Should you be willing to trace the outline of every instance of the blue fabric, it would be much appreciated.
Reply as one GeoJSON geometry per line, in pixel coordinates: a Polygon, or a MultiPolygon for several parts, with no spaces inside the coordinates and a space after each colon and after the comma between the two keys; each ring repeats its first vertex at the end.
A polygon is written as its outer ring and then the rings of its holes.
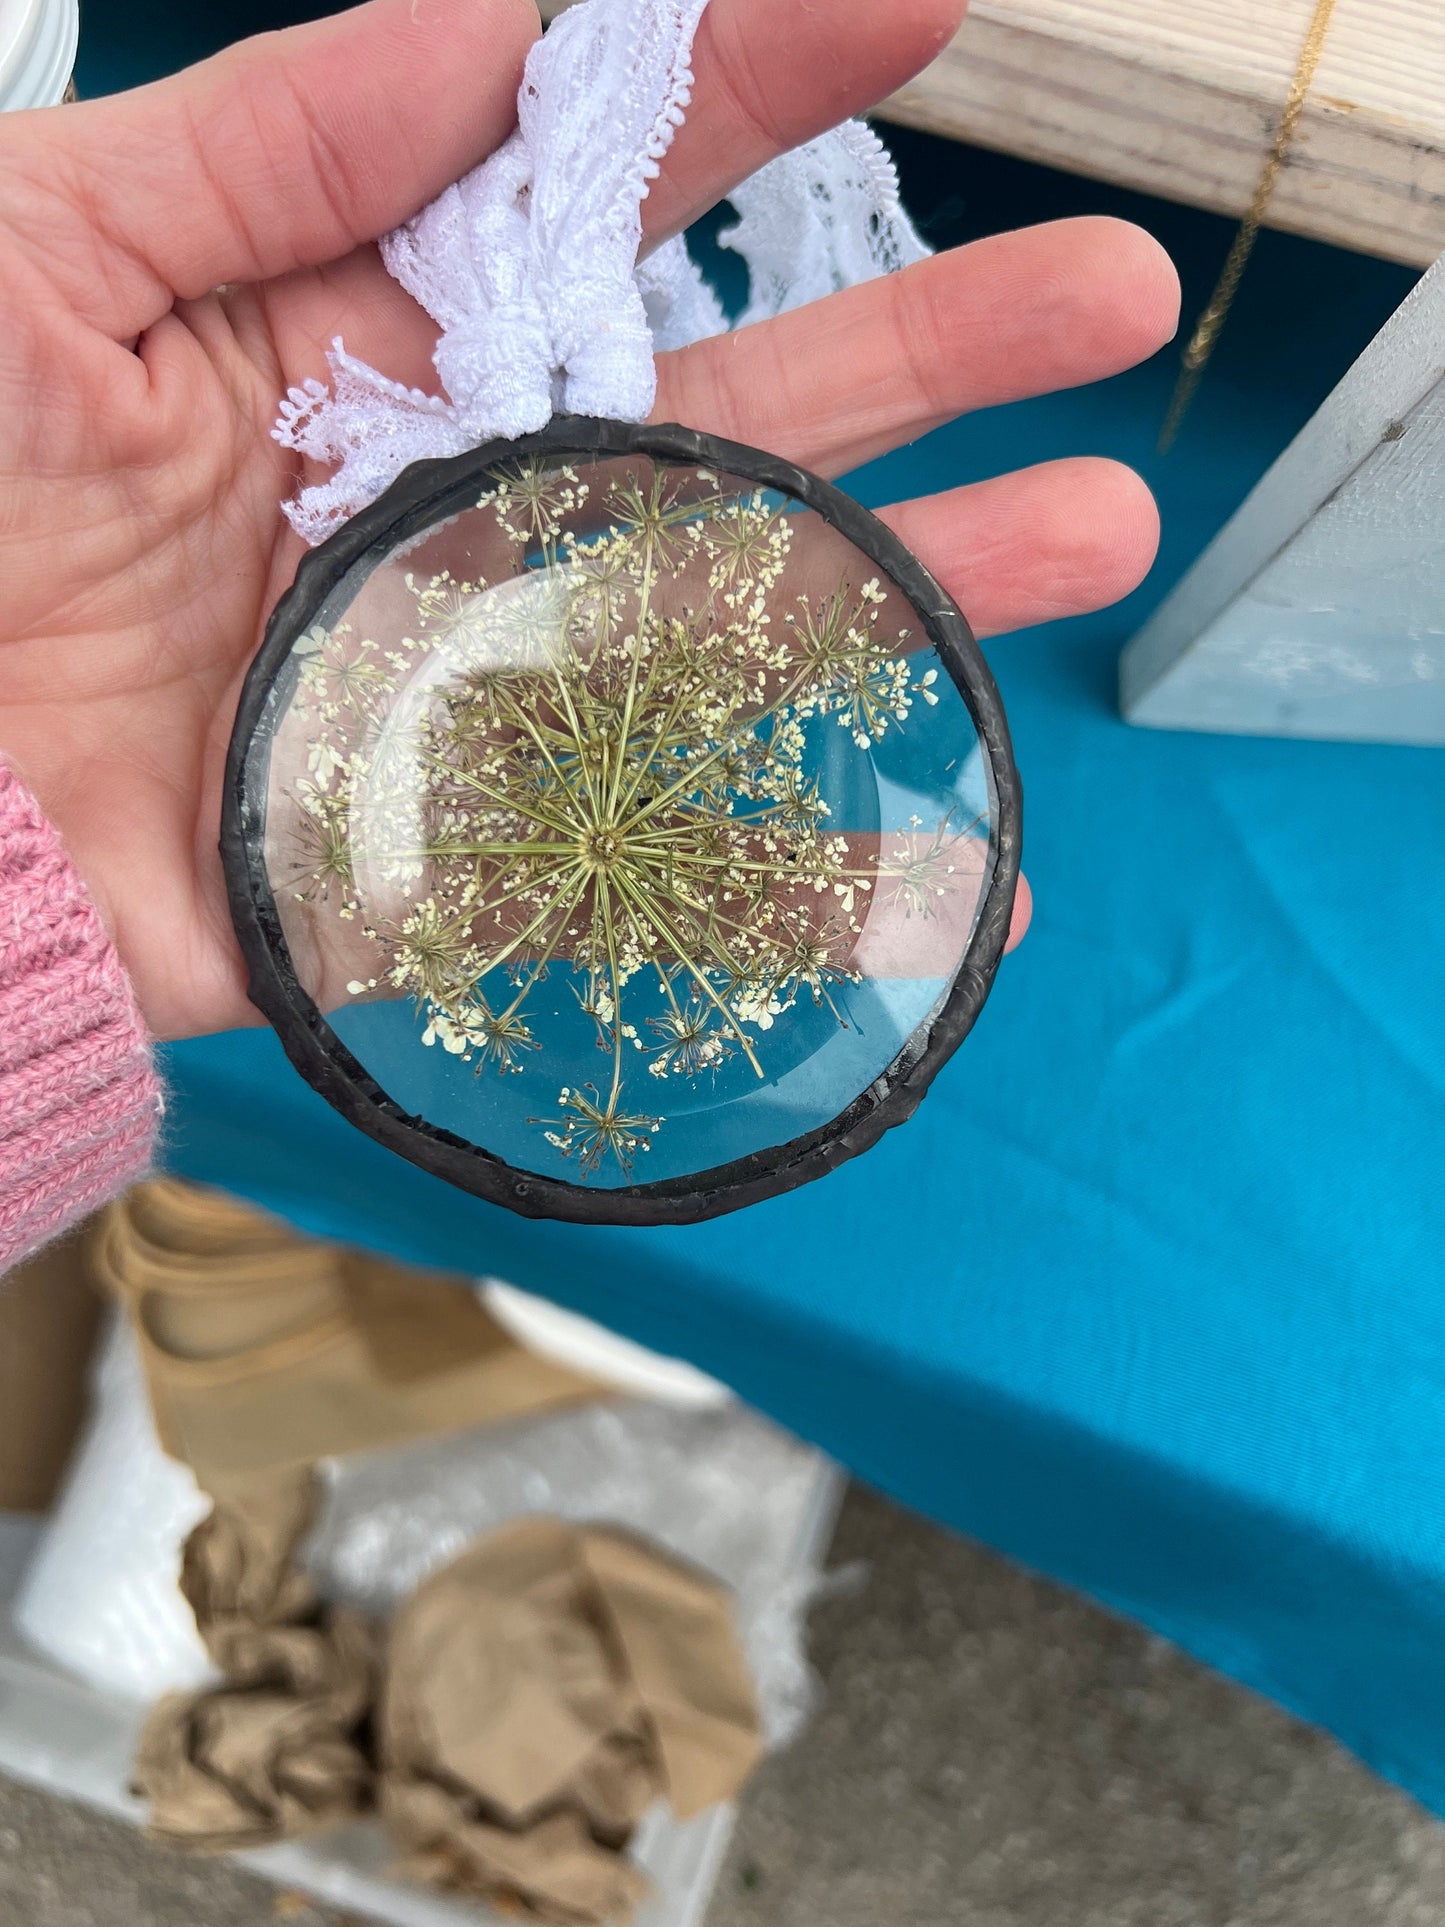
{"type": "MultiPolygon", "coordinates": [[[[1166,551],[1153,581],[1124,610],[992,644],[1028,788],[1026,864],[1039,903],[1032,936],[1005,968],[979,1027],[911,1123],[858,1163],[800,1193],[701,1228],[636,1233],[529,1224],[447,1190],[354,1134],[298,1081],[265,1034],[227,1036],[175,1049],[169,1159],[177,1170],[242,1191],[316,1229],[425,1261],[495,1271],[699,1364],[899,1498],[1105,1600],[1334,1731],[1367,1759],[1445,1812],[1445,1519],[1438,1474],[1445,1457],[1445,997],[1445,759],[1433,751],[1135,733],[1116,716],[1113,671],[1121,643],[1406,291],[1408,274],[1284,237],[1266,237],[1184,438],[1165,464],[1149,452],[1173,371],[1165,361],[1100,389],[994,412],[941,432],[856,479],[873,503],[1066,451],[1114,452],[1151,472],[1166,510],[1166,551]]],[[[1152,225],[1181,257],[1196,305],[1218,266],[1228,229],[1210,218],[916,137],[901,140],[906,185],[940,240],[1076,208],[1116,207],[1152,225]]]]}

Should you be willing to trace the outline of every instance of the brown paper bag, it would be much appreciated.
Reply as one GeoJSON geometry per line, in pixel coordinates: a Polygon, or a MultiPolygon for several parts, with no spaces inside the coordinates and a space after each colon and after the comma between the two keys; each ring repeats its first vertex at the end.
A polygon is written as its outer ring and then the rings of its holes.
{"type": "Polygon", "coordinates": [[[0,1278],[0,1510],[45,1511],[52,1502],[86,1411],[89,1369],[103,1304],[90,1278],[86,1254],[87,1232],[83,1227],[0,1278]]]}
{"type": "Polygon", "coordinates": [[[104,1213],[96,1246],[98,1274],[128,1308],[137,1330],[159,1436],[167,1452],[189,1464],[207,1490],[232,1479],[517,1416],[605,1394],[594,1382],[525,1351],[489,1316],[466,1280],[421,1271],[299,1235],[282,1223],[232,1199],[169,1179],[140,1185],[104,1213]]]}

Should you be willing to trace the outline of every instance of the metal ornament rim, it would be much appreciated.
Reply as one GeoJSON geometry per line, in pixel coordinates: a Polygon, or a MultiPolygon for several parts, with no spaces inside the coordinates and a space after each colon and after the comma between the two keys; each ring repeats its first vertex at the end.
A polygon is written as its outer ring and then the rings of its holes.
{"type": "Polygon", "coordinates": [[[222,801],[220,849],[234,929],[247,967],[249,999],[273,1026],[292,1065],[323,1098],[365,1134],[417,1166],[470,1194],[528,1217],[632,1227],[700,1222],[791,1191],[863,1153],[913,1114],[936,1074],[966,1037],[989,994],[1007,937],[1020,872],[1022,791],[1000,694],[965,617],[926,568],[876,516],[831,484],[780,457],[677,425],[639,425],[559,415],[534,435],[492,442],[456,457],[413,463],[381,496],[300,561],[294,582],[277,603],[243,685],[227,757],[222,801]],[[486,474],[505,460],[561,454],[595,457],[646,455],[668,463],[718,468],[783,493],[821,515],[876,564],[909,601],[967,707],[986,754],[992,806],[992,867],[972,940],[930,1024],[914,1032],[884,1073],[828,1123],[802,1136],[684,1178],[611,1188],[593,1188],[522,1169],[399,1106],[345,1046],[300,983],[286,943],[266,866],[265,841],[270,752],[281,709],[276,682],[297,638],[320,619],[359,565],[377,565],[398,546],[465,508],[486,474]]]}

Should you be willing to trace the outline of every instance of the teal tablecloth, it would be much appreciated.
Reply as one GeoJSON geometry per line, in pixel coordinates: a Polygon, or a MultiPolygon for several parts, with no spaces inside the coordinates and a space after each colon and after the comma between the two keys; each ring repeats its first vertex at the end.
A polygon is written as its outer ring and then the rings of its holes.
{"type": "MultiPolygon", "coordinates": [[[[1329,1728],[1376,1765],[1445,1812],[1445,1003],[1445,756],[1433,751],[1147,734],[1123,727],[1114,708],[1114,665],[1122,642],[1405,292],[1409,275],[1305,243],[1267,236],[1193,418],[1167,462],[1150,454],[1172,371],[1165,361],[1091,392],[994,412],[933,436],[856,479],[872,502],[1067,451],[1114,452],[1143,466],[1161,491],[1168,536],[1157,575],[1125,609],[991,645],[1029,794],[1026,863],[1039,904],[1030,941],[1003,969],[991,1006],[912,1124],[836,1176],[787,1198],[694,1230],[631,1233],[528,1224],[448,1191],[354,1134],[294,1077],[267,1035],[230,1035],[172,1051],[168,1159],[176,1169],[241,1190],[312,1227],[419,1259],[500,1273],[698,1363],[898,1497],[1104,1599],[1329,1728]]],[[[899,141],[907,189],[941,241],[1073,208],[1113,206],[1145,220],[1176,250],[1197,301],[1227,245],[1222,222],[913,136],[899,141]]],[[[92,0],[89,86],[136,74],[135,27],[92,0]]]]}

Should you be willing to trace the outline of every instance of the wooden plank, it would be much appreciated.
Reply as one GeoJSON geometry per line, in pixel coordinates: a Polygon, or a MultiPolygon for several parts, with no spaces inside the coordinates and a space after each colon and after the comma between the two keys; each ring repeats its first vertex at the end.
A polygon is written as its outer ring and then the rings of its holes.
{"type": "MultiPolygon", "coordinates": [[[[1315,0],[975,0],[961,33],[932,66],[878,110],[883,116],[1105,180],[1237,216],[1249,202],[1299,55],[1315,0]]],[[[1424,267],[1445,249],[1445,0],[1337,0],[1320,67],[1269,213],[1268,224],[1424,267]]]]}
{"type": "MultiPolygon", "coordinates": [[[[976,0],[960,35],[934,64],[879,111],[896,119],[1106,180],[1234,215],[1247,207],[1298,58],[1314,0],[976,0]]],[[[1426,266],[1445,248],[1445,4],[1440,0],[1337,0],[1319,69],[1269,212],[1269,224],[1411,264],[1426,266]]]]}
{"type": "Polygon", "coordinates": [[[1121,704],[1129,721],[1156,727],[1445,745],[1445,261],[1422,280],[1202,556],[1125,650],[1120,667],[1121,704]]]}

